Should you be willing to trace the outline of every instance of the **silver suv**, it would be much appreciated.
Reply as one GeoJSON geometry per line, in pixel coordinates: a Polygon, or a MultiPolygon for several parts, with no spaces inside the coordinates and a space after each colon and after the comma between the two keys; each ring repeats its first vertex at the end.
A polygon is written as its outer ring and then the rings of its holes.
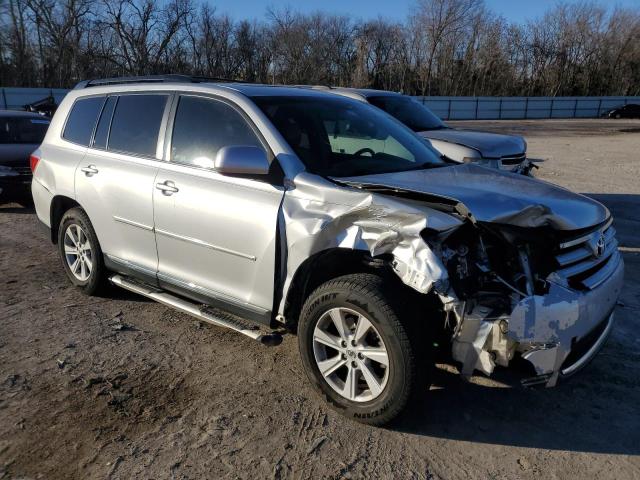
{"type": "Polygon", "coordinates": [[[48,227],[70,281],[88,294],[95,294],[107,278],[111,283],[268,344],[277,343],[283,330],[297,331],[302,363],[314,388],[343,414],[370,424],[383,424],[400,413],[412,393],[427,388],[435,355],[448,351],[464,376],[508,365],[517,357],[530,367],[523,383],[550,386],[581,368],[600,349],[612,327],[614,307],[622,285],[623,267],[609,210],[595,201],[541,181],[472,164],[449,164],[399,121],[367,103],[316,90],[243,84],[205,82],[176,76],[84,82],[67,95],[54,117],[43,144],[35,153],[32,191],[38,217],[48,227]]]}

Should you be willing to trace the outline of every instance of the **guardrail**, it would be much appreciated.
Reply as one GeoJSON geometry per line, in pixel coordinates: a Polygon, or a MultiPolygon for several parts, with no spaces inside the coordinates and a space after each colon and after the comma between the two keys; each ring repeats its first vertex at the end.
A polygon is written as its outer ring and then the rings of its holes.
{"type": "Polygon", "coordinates": [[[615,107],[629,103],[640,103],[640,96],[542,97],[451,97],[431,96],[429,97],[413,97],[423,103],[437,115],[444,120],[509,119],[538,119],[561,118],[598,118],[602,113],[615,107]]]}

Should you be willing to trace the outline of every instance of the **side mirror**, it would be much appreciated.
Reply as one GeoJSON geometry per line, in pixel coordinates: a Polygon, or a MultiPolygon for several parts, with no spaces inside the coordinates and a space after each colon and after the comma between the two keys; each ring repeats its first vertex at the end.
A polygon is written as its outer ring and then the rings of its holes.
{"type": "Polygon", "coordinates": [[[270,166],[266,153],[263,148],[252,146],[225,146],[218,151],[215,159],[214,166],[216,172],[225,175],[268,175],[270,166]]]}

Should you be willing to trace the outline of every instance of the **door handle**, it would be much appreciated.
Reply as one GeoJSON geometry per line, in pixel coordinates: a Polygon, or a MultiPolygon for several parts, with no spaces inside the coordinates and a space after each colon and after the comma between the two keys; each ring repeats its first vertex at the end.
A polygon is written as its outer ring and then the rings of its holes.
{"type": "Polygon", "coordinates": [[[80,168],[82,169],[80,170],[85,173],[85,175],[89,177],[93,175],[98,173],[100,171],[94,166],[96,165],[89,165],[85,167],[80,168]]]}
{"type": "Polygon", "coordinates": [[[168,180],[166,181],[161,183],[157,183],[156,185],[156,189],[161,190],[163,194],[168,196],[179,191],[179,189],[174,185],[176,184],[172,181],[168,180]]]}

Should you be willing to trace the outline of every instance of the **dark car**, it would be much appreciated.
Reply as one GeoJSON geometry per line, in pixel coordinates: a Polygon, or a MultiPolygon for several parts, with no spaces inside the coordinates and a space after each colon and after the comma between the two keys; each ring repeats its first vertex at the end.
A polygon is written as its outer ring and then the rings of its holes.
{"type": "Polygon", "coordinates": [[[617,119],[624,118],[640,118],[640,105],[636,104],[625,104],[627,105],[620,106],[605,112],[600,116],[607,118],[613,118],[617,119]]]}
{"type": "Polygon", "coordinates": [[[4,202],[9,201],[28,202],[31,197],[30,188],[32,173],[30,167],[30,155],[42,143],[50,122],[48,118],[36,113],[18,111],[0,110],[0,201],[4,202]]]}

